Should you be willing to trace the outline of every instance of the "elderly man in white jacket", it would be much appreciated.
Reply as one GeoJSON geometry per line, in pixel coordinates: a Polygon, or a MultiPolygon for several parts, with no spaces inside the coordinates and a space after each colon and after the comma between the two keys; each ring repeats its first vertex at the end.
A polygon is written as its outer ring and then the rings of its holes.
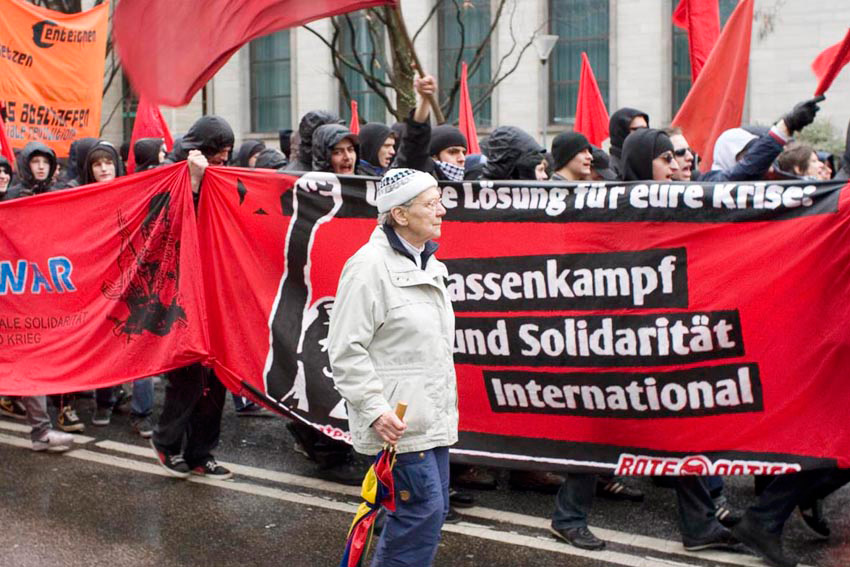
{"type": "Polygon", "coordinates": [[[396,511],[389,514],[371,565],[425,567],[432,564],[439,543],[441,527],[449,508],[449,464],[448,447],[457,441],[457,392],[452,353],[454,317],[445,283],[447,268],[434,257],[445,211],[435,179],[426,173],[410,169],[392,169],[385,174],[377,189],[378,224],[369,241],[347,261],[341,276],[331,317],[328,341],[335,386],[348,404],[349,424],[355,451],[374,456],[386,442],[397,446],[398,456],[393,472],[396,491],[396,511]],[[405,423],[396,417],[392,408],[399,402],[409,403],[405,423]]]}

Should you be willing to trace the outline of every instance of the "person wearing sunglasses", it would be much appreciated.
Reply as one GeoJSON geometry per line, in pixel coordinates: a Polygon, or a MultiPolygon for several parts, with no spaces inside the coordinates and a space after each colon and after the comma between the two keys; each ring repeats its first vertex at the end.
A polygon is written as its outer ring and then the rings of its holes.
{"type": "Polygon", "coordinates": [[[695,150],[691,149],[687,140],[683,134],[680,128],[666,128],[664,132],[668,135],[673,146],[673,153],[680,170],[674,174],[673,179],[676,181],[691,181],[695,169],[697,156],[695,150]]]}
{"type": "Polygon", "coordinates": [[[678,175],[680,168],[675,158],[672,142],[667,134],[659,130],[648,128],[643,128],[635,131],[627,136],[623,145],[622,158],[622,176],[624,181],[650,180],[663,181],[674,181],[674,175],[678,175]]]}

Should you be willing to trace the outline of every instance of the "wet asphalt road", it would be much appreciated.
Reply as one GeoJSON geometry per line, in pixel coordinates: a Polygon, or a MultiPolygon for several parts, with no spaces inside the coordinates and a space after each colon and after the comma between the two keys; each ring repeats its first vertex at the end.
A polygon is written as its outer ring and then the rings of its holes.
{"type": "MultiPolygon", "coordinates": [[[[218,460],[239,465],[233,481],[177,480],[163,475],[146,441],[131,432],[127,416],[115,415],[109,427],[90,426],[92,400],[77,400],[79,414],[88,424],[77,450],[61,455],[31,453],[27,429],[22,422],[0,418],[0,567],[112,567],[120,565],[144,567],[227,566],[337,566],[357,498],[357,489],[314,479],[312,464],[294,452],[282,419],[236,417],[229,397],[224,415],[218,460]]],[[[552,566],[690,566],[763,565],[758,559],[743,553],[686,553],[679,543],[673,492],[640,479],[630,481],[648,494],[642,505],[596,499],[590,525],[610,543],[604,553],[583,552],[554,540],[545,532],[553,496],[508,490],[505,477],[498,491],[475,491],[478,506],[470,511],[462,523],[446,527],[435,565],[450,567],[552,566]]],[[[826,507],[833,533],[828,543],[813,538],[796,515],[786,526],[786,548],[806,565],[844,567],[850,564],[850,488],[832,495],[826,507]]],[[[728,498],[741,507],[752,500],[751,479],[738,478],[728,481],[728,498]]]]}

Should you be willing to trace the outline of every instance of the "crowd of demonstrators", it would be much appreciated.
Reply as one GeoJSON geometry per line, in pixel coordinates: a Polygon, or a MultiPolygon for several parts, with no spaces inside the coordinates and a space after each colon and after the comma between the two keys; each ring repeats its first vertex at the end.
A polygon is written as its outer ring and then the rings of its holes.
{"type": "MultiPolygon", "coordinates": [[[[594,146],[579,132],[561,132],[546,149],[521,128],[507,125],[494,128],[482,145],[484,153],[469,155],[467,139],[451,124],[432,126],[429,99],[438,91],[434,77],[415,78],[416,105],[403,122],[394,124],[366,123],[355,136],[333,111],[315,110],[303,115],[297,130],[279,130],[279,150],[260,140],[245,140],[234,154],[235,135],[225,120],[217,116],[200,117],[167,155],[163,138],[143,138],[124,150],[133,152],[137,173],[169,163],[187,162],[196,200],[205,168],[213,164],[296,173],[314,171],[382,177],[378,190],[379,226],[361,253],[371,259],[389,257],[405,271],[412,261],[426,276],[441,270],[433,241],[445,211],[439,200],[438,181],[459,182],[466,180],[706,182],[784,179],[821,180],[850,178],[850,127],[846,152],[837,157],[795,140],[793,136],[813,121],[818,110],[817,100],[802,101],[769,127],[747,126],[724,131],[715,143],[711,171],[699,172],[699,158],[680,129],[650,129],[650,115],[636,108],[621,108],[610,116],[610,153],[594,146]]],[[[426,477],[434,489],[420,506],[401,506],[389,520],[378,550],[378,558],[402,557],[400,564],[430,565],[442,522],[460,519],[453,508],[472,506],[474,498],[462,488],[497,489],[501,472],[494,469],[452,464],[450,476],[447,447],[455,440],[456,423],[437,438],[426,438],[392,417],[387,400],[370,397],[346,376],[366,359],[346,334],[341,311],[336,309],[331,323],[331,357],[338,389],[349,404],[350,414],[362,422],[354,448],[372,454],[381,441],[399,442],[399,482],[418,490],[426,477]],[[415,519],[421,530],[406,542],[403,527],[415,519]]],[[[758,486],[756,504],[740,512],[728,505],[721,477],[683,477],[660,483],[676,490],[682,545],[690,550],[732,546],[742,541],[773,565],[794,565],[781,546],[782,527],[794,509],[800,509],[807,525],[822,536],[829,536],[829,524],[823,513],[822,500],[850,480],[847,471],[809,471],[795,475],[764,478],[758,486]]],[[[154,425],[154,376],[133,381],[129,407],[131,427],[149,440],[161,465],[174,477],[185,478],[192,473],[222,480],[233,475],[211,455],[219,440],[226,390],[210,369],[197,364],[158,376],[165,384],[165,402],[154,425]]],[[[73,141],[64,171],[52,149],[40,142],[29,142],[17,156],[15,168],[0,156],[0,201],[113,180],[125,174],[122,152],[107,140],[84,138],[73,141]]],[[[508,471],[509,485],[513,490],[536,490],[554,495],[553,534],[571,545],[590,550],[602,549],[606,544],[587,528],[595,496],[639,503],[645,495],[616,477],[579,473],[508,471]]],[[[72,433],[85,429],[73,407],[74,394],[45,397],[0,397],[0,414],[29,422],[34,450],[63,451],[73,447],[72,433]],[[56,405],[57,423],[54,431],[47,409],[49,399],[56,405]]],[[[295,449],[316,463],[316,477],[353,485],[359,484],[368,464],[348,444],[328,438],[307,424],[291,420],[286,426],[295,441],[295,449]]],[[[340,283],[340,298],[347,293],[381,302],[369,280],[381,280],[375,262],[351,260],[340,283]],[[350,275],[355,267],[368,271],[368,279],[350,275]]],[[[122,403],[123,387],[109,387],[96,390],[93,425],[105,426],[122,403]]],[[[396,336],[385,336],[386,328],[372,328],[374,343],[362,343],[385,354],[395,348],[414,348],[402,320],[396,336]]],[[[233,394],[237,415],[270,415],[257,404],[233,394]]],[[[365,302],[340,302],[347,309],[364,309],[365,302]]],[[[443,391],[449,409],[454,389],[443,391]]]]}

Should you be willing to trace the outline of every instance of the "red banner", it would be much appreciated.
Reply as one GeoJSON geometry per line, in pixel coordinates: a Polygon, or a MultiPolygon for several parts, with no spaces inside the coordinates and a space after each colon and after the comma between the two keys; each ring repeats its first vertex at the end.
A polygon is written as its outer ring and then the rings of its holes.
{"type": "Polygon", "coordinates": [[[208,351],[194,209],[187,165],[179,164],[100,184],[0,203],[0,328],[0,393],[14,395],[62,393],[107,386],[150,375],[206,359],[208,351]]]}
{"type": "MultiPolygon", "coordinates": [[[[571,185],[490,182],[443,185],[443,201],[448,211],[437,255],[449,266],[449,288],[457,318],[455,359],[458,376],[461,440],[452,453],[461,460],[534,468],[589,468],[629,474],[772,474],[812,467],[850,464],[850,439],[844,426],[850,384],[842,377],[850,362],[849,303],[842,299],[850,292],[847,193],[840,184],[591,184],[571,185]]],[[[344,261],[366,242],[376,223],[373,180],[313,173],[297,178],[273,173],[214,168],[206,175],[199,219],[210,325],[217,372],[230,385],[340,438],[347,439],[345,406],[335,392],[324,343],[338,279],[344,261]]]]}

